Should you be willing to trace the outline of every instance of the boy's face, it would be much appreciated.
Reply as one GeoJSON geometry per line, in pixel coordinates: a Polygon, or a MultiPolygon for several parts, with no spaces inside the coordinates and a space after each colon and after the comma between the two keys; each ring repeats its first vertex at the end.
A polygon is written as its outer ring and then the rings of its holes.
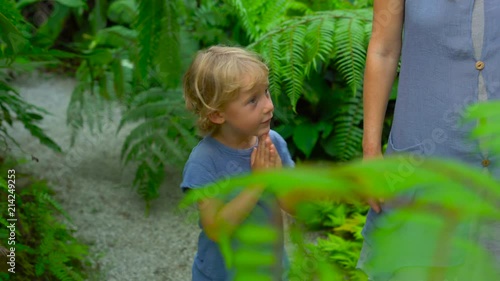
{"type": "Polygon", "coordinates": [[[251,89],[244,90],[240,91],[239,96],[234,100],[228,103],[224,111],[221,111],[224,121],[221,125],[221,131],[232,134],[232,137],[237,137],[242,139],[247,138],[252,138],[255,136],[260,136],[269,132],[271,120],[273,116],[274,107],[268,89],[268,84],[266,80],[266,83],[258,84],[251,89]]]}

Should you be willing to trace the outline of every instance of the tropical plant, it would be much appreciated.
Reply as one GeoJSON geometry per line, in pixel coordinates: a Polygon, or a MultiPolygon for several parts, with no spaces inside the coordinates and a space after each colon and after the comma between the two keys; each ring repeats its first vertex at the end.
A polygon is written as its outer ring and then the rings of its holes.
{"type": "Polygon", "coordinates": [[[2,242],[0,246],[0,256],[3,260],[0,275],[0,280],[65,280],[70,281],[85,280],[86,276],[84,263],[88,254],[87,246],[76,239],[73,235],[73,231],[65,224],[60,222],[62,217],[71,220],[53,197],[54,192],[45,181],[34,179],[30,175],[19,172],[20,165],[11,159],[0,159],[0,170],[3,175],[8,175],[8,179],[0,178],[0,194],[3,199],[0,203],[2,210],[0,236],[2,242]]]}
{"type": "MultiPolygon", "coordinates": [[[[111,104],[120,103],[124,111],[119,130],[128,125],[137,126],[128,136],[122,150],[122,157],[124,164],[135,163],[138,168],[134,182],[138,191],[146,201],[146,210],[148,210],[150,201],[158,196],[158,189],[162,182],[165,165],[182,164],[195,140],[192,120],[180,102],[180,78],[184,67],[181,57],[189,57],[198,46],[185,37],[180,36],[178,5],[182,1],[145,1],[123,0],[108,1],[100,0],[86,2],[78,0],[52,1],[51,2],[27,1],[18,1],[17,6],[24,14],[43,13],[37,17],[30,17],[35,26],[31,26],[31,35],[26,35],[35,50],[41,49],[50,54],[65,55],[66,60],[58,64],[71,69],[76,69],[77,84],[71,97],[67,112],[67,123],[72,129],[71,144],[73,145],[79,131],[87,125],[93,133],[101,130],[106,119],[112,118],[111,104]],[[180,49],[180,40],[193,47],[180,49]],[[69,52],[56,51],[53,49],[64,50],[69,52]]],[[[6,16],[17,15],[21,22],[22,18],[13,1],[3,0],[12,8],[6,16]]]]}
{"type": "Polygon", "coordinates": [[[25,102],[20,96],[18,92],[8,84],[9,77],[8,70],[14,63],[20,60],[33,60],[52,59],[66,55],[62,52],[56,52],[36,47],[30,44],[30,27],[16,8],[12,1],[5,0],[1,0],[0,23],[1,30],[0,35],[0,136],[4,146],[8,149],[8,140],[17,145],[16,140],[9,136],[7,128],[13,126],[14,122],[20,122],[35,137],[43,144],[60,153],[62,149],[51,139],[45,134],[38,124],[43,118],[43,114],[49,114],[45,110],[25,102]]]}
{"type": "MultiPolygon", "coordinates": [[[[364,54],[371,24],[371,12],[366,2],[332,1],[332,6],[321,7],[309,2],[232,0],[222,1],[202,1],[195,5],[193,1],[140,1],[126,0],[81,2],[83,1],[54,1],[43,22],[39,22],[32,41],[42,46],[51,46],[70,51],[76,54],[68,57],[79,64],[75,75],[79,82],[74,91],[67,112],[67,123],[73,128],[72,143],[83,126],[100,129],[111,101],[117,101],[125,106],[125,115],[130,116],[144,111],[132,109],[139,94],[144,101],[146,93],[155,92],[151,100],[156,102],[159,88],[163,90],[166,102],[176,104],[174,95],[166,93],[179,87],[180,78],[192,54],[201,46],[212,44],[217,40],[226,40],[230,44],[245,44],[262,55],[270,67],[270,87],[276,101],[277,131],[290,140],[290,149],[297,158],[330,159],[344,161],[357,157],[360,151],[362,109],[360,99],[360,92],[364,62],[364,54]],[[72,29],[72,40],[62,40],[72,29]],[[236,23],[225,21],[220,18],[238,19],[236,23]],[[331,11],[315,11],[327,8],[338,9],[331,11]],[[204,30],[213,35],[204,37],[204,30]]],[[[171,112],[166,109],[164,117],[157,115],[155,123],[148,123],[149,118],[136,116],[127,119],[147,123],[143,128],[155,129],[155,135],[167,136],[167,141],[136,133],[127,139],[122,156],[125,164],[134,162],[139,166],[135,185],[147,203],[158,196],[159,181],[165,165],[180,163],[185,159],[188,150],[179,149],[174,153],[171,148],[174,143],[186,148],[196,139],[176,132],[195,132],[187,120],[181,129],[170,126],[156,126],[162,119],[169,125],[171,112]],[[169,155],[161,158],[152,157],[155,153],[148,147],[158,147],[169,155]],[[143,153],[126,154],[135,142],[143,146],[132,149],[143,153]],[[159,164],[151,159],[162,159],[159,164]]],[[[34,5],[42,5],[35,1],[19,1],[18,8],[28,11],[34,5]]],[[[176,112],[185,118],[190,119],[187,113],[176,112]]]]}

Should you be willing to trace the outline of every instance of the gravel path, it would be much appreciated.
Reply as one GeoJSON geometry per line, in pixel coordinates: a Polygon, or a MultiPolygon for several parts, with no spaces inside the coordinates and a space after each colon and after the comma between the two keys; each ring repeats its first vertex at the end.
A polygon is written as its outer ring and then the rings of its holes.
{"type": "Polygon", "coordinates": [[[46,133],[62,147],[66,154],[60,155],[44,147],[20,125],[10,132],[22,146],[23,151],[16,149],[12,151],[14,155],[30,158],[32,154],[40,162],[30,161],[25,167],[30,173],[47,179],[57,192],[56,198],[72,218],[76,236],[89,245],[95,271],[89,280],[158,280],[177,281],[190,280],[190,269],[196,246],[198,227],[192,220],[188,221],[187,217],[194,214],[192,210],[181,215],[174,209],[182,195],[178,186],[180,182],[180,171],[173,169],[166,170],[167,178],[161,189],[161,197],[153,202],[149,217],[145,217],[144,202],[131,187],[135,171],[132,167],[122,167],[119,161],[120,150],[126,134],[127,128],[119,134],[115,134],[120,117],[117,109],[113,111],[113,122],[105,121],[102,133],[92,134],[87,128],[80,133],[73,148],[69,148],[70,131],[65,123],[67,106],[76,81],[70,78],[41,73],[18,78],[12,85],[17,88],[26,100],[49,111],[52,115],[45,118],[42,126],[46,133]]]}

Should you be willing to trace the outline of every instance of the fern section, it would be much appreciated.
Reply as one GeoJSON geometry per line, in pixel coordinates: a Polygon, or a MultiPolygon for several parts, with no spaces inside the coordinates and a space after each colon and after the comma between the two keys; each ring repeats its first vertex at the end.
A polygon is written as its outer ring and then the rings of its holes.
{"type": "Polygon", "coordinates": [[[316,12],[306,9],[305,15],[289,18],[283,17],[280,25],[259,36],[249,47],[261,54],[270,67],[270,90],[278,105],[278,122],[282,124],[276,128],[279,132],[290,138],[292,146],[291,150],[299,152],[306,159],[312,157],[329,158],[335,161],[346,161],[359,157],[362,134],[361,124],[362,110],[359,92],[362,87],[362,83],[368,38],[366,31],[371,25],[371,11],[367,9],[342,9],[316,12]],[[285,104],[281,103],[281,95],[287,96],[291,110],[295,113],[295,117],[286,113],[285,104]]]}
{"type": "Polygon", "coordinates": [[[20,173],[18,169],[11,169],[17,166],[10,158],[5,163],[2,157],[0,164],[0,172],[4,175],[8,174],[7,169],[11,170],[9,180],[0,177],[0,192],[1,198],[12,198],[12,201],[2,200],[0,206],[2,213],[0,236],[1,241],[0,250],[2,263],[1,280],[49,280],[72,281],[85,280],[87,276],[86,272],[88,268],[85,264],[88,254],[88,247],[73,236],[73,232],[67,225],[61,222],[62,217],[69,219],[64,211],[53,197],[53,191],[46,182],[32,178],[28,175],[20,173]],[[5,267],[10,262],[10,272],[5,267]],[[15,226],[15,236],[11,231],[15,226]],[[16,238],[9,240],[9,236],[16,238]]]}
{"type": "Polygon", "coordinates": [[[317,70],[319,63],[328,64],[332,57],[336,57],[338,70],[345,78],[348,85],[354,89],[360,89],[362,81],[362,75],[366,53],[367,39],[365,35],[365,26],[370,24],[369,12],[364,10],[356,11],[338,11],[320,12],[284,21],[279,28],[275,28],[258,38],[249,47],[262,54],[267,61],[277,73],[273,73],[271,79],[279,79],[270,83],[285,83],[285,91],[288,96],[293,107],[295,108],[298,100],[303,94],[303,86],[306,78],[312,70],[317,70]],[[278,53],[273,50],[280,50],[278,53]]]}

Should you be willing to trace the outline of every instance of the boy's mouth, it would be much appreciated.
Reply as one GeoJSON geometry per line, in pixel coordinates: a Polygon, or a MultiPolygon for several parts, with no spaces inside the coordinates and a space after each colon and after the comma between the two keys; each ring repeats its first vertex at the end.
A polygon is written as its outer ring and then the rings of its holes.
{"type": "Polygon", "coordinates": [[[265,120],[267,121],[263,121],[262,124],[270,123],[273,117],[273,115],[272,113],[268,119],[265,120]]]}

